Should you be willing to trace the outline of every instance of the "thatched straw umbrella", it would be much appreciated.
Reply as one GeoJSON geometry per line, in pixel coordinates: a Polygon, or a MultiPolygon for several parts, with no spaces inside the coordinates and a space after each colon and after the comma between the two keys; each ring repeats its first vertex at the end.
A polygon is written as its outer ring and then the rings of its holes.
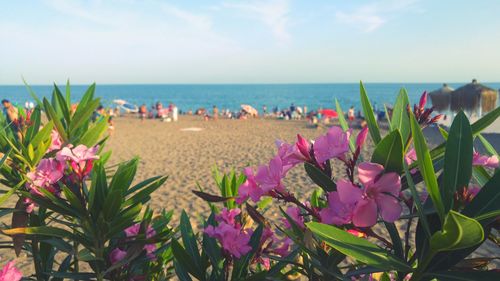
{"type": "Polygon", "coordinates": [[[451,97],[451,110],[455,112],[462,110],[470,113],[476,112],[480,116],[484,113],[491,111],[496,108],[498,95],[498,92],[495,90],[478,83],[476,79],[473,79],[472,82],[461,87],[452,92],[451,97]]]}
{"type": "Polygon", "coordinates": [[[442,87],[429,93],[429,95],[431,99],[432,104],[435,110],[439,112],[445,112],[449,110],[450,108],[451,98],[451,94],[454,90],[445,83],[442,87]]]}

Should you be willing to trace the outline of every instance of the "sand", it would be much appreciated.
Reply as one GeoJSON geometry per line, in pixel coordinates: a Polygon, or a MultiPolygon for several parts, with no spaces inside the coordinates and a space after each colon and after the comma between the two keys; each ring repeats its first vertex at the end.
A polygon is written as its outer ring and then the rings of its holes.
{"type": "MultiPolygon", "coordinates": [[[[212,170],[214,166],[227,173],[233,168],[240,172],[244,167],[267,163],[276,153],[274,141],[278,139],[293,143],[298,133],[311,140],[325,132],[325,128],[310,128],[305,121],[290,121],[265,119],[204,121],[201,117],[181,116],[179,122],[161,122],[157,120],[146,120],[142,122],[136,118],[126,117],[115,118],[115,131],[108,141],[106,149],[114,151],[109,162],[113,164],[128,160],[136,156],[140,157],[140,163],[135,182],[139,182],[148,178],[159,175],[169,175],[167,182],[154,193],[150,203],[154,209],[174,210],[174,221],[177,225],[179,215],[183,209],[187,211],[195,225],[199,222],[200,215],[206,216],[209,211],[208,205],[191,192],[198,182],[207,192],[218,194],[216,185],[212,177],[212,170]]],[[[297,167],[290,171],[285,181],[285,186],[304,201],[316,187],[306,175],[302,167],[297,167]]],[[[436,129],[428,129],[425,134],[432,145],[438,144],[442,139],[436,129]]],[[[30,272],[31,264],[29,258],[24,255],[17,260],[25,273],[30,272]]],[[[485,136],[492,142],[496,149],[500,151],[500,138],[498,134],[489,134],[485,136]]],[[[2,264],[13,257],[12,251],[1,250],[2,264]]],[[[369,159],[373,145],[369,139],[363,153],[365,159],[369,159]]],[[[343,165],[334,165],[333,169],[336,177],[343,174],[343,165]]],[[[277,211],[272,211],[267,215],[272,218],[276,218],[277,211]]],[[[490,253],[497,249],[489,248],[490,253]]]]}

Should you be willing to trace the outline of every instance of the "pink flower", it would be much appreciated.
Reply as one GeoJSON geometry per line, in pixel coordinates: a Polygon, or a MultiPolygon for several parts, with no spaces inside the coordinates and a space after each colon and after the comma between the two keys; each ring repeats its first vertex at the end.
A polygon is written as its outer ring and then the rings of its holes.
{"type": "Polygon", "coordinates": [[[281,141],[279,140],[275,142],[278,149],[278,157],[281,159],[283,167],[285,173],[297,165],[307,160],[302,154],[297,145],[297,144],[292,145],[281,141]]]}
{"type": "MultiPolygon", "coordinates": [[[[338,192],[328,192],[328,207],[321,210],[320,212],[321,222],[328,224],[342,225],[347,224],[351,222],[354,208],[355,204],[349,203],[351,204],[341,202],[338,192]]],[[[345,180],[339,180],[337,183],[337,187],[340,185],[350,185],[351,183],[345,180]]]]}
{"type": "MultiPolygon", "coordinates": [[[[413,162],[417,161],[417,157],[416,152],[414,148],[413,148],[409,150],[405,156],[405,161],[408,166],[410,166],[413,162]]],[[[418,170],[415,168],[413,169],[411,169],[410,173],[414,174],[418,170]]]]}
{"type": "Polygon", "coordinates": [[[360,132],[357,137],[356,140],[356,147],[361,148],[365,142],[367,138],[368,132],[368,127],[364,127],[360,132]]]}
{"type": "Polygon", "coordinates": [[[240,186],[238,190],[238,196],[235,200],[237,204],[241,204],[246,201],[249,197],[255,202],[258,202],[263,194],[264,196],[264,191],[259,187],[255,180],[255,177],[253,172],[251,168],[245,168],[243,173],[244,173],[246,177],[246,181],[241,185],[240,186]]]}
{"type": "Polygon", "coordinates": [[[473,156],[473,165],[476,166],[482,166],[490,168],[498,168],[499,166],[499,160],[497,156],[495,155],[489,157],[485,155],[481,155],[478,153],[474,151],[473,156]]]}
{"type": "Polygon", "coordinates": [[[358,166],[358,178],[365,188],[361,189],[351,183],[337,185],[338,192],[340,201],[346,204],[356,204],[353,214],[352,221],[355,226],[362,227],[368,227],[376,224],[378,212],[384,221],[393,222],[399,218],[402,208],[398,200],[401,187],[400,178],[396,173],[383,173],[384,167],[380,164],[364,162],[358,166]]]}
{"type": "Polygon", "coordinates": [[[305,161],[309,161],[311,159],[310,150],[310,146],[309,141],[308,141],[303,137],[299,134],[297,134],[297,139],[296,146],[301,154],[303,158],[305,161]]]}
{"type": "Polygon", "coordinates": [[[62,140],[58,132],[58,131],[53,129],[51,133],[51,144],[48,150],[48,152],[49,152],[61,149],[62,147],[62,140]]]}
{"type": "MultiPolygon", "coordinates": [[[[141,223],[137,223],[125,229],[124,231],[127,238],[134,238],[139,235],[141,223]]],[[[149,259],[151,259],[151,260],[155,258],[153,253],[156,249],[156,244],[152,243],[150,244],[146,244],[143,249],[146,250],[146,253],[149,259]]],[[[153,237],[156,233],[154,229],[154,228],[149,225],[148,225],[146,233],[146,239],[153,237]]]]}
{"type": "Polygon", "coordinates": [[[327,134],[322,136],[318,137],[314,143],[314,154],[316,159],[318,163],[323,163],[328,160],[332,158],[339,157],[343,157],[345,153],[349,150],[349,139],[351,131],[344,132],[341,128],[337,126],[333,126],[328,130],[327,134]]]}
{"type": "Polygon", "coordinates": [[[58,187],[55,185],[63,176],[64,165],[52,157],[47,159],[42,159],[38,165],[35,171],[29,172],[27,176],[29,180],[28,187],[32,193],[42,196],[42,194],[39,189],[40,188],[46,189],[52,193],[57,194],[59,191],[58,187]]]}
{"type": "Polygon", "coordinates": [[[290,247],[292,244],[293,243],[291,239],[287,237],[283,238],[285,239],[279,240],[277,238],[273,238],[274,244],[279,244],[279,246],[273,249],[272,248],[272,252],[282,257],[284,257],[290,254],[290,247]]]}
{"type": "Polygon", "coordinates": [[[227,208],[223,208],[221,212],[215,216],[216,221],[219,222],[224,222],[230,225],[235,226],[236,226],[236,222],[235,218],[241,213],[241,210],[238,208],[233,209],[229,210],[227,208]]]}
{"type": "Polygon", "coordinates": [[[218,240],[221,245],[222,245],[223,249],[235,257],[239,258],[249,252],[251,248],[248,244],[250,240],[250,234],[246,231],[242,231],[224,222],[220,222],[218,226],[215,227],[210,225],[205,228],[204,232],[209,236],[218,240]]]}
{"type": "Polygon", "coordinates": [[[35,204],[31,199],[32,198],[23,198],[23,202],[25,206],[25,210],[28,214],[32,212],[36,205],[35,204]]]}
{"type": "Polygon", "coordinates": [[[0,281],[17,281],[21,280],[22,276],[22,274],[14,265],[14,261],[9,261],[0,271],[0,281]]]}
{"type": "Polygon", "coordinates": [[[88,148],[84,145],[79,145],[76,147],[71,149],[70,147],[65,147],[56,154],[56,158],[60,161],[70,161],[70,165],[74,172],[81,180],[90,174],[93,166],[93,161],[99,158],[98,154],[97,156],[98,147],[96,146],[88,148]]]}
{"type": "Polygon", "coordinates": [[[56,158],[60,161],[70,160],[78,164],[87,162],[87,160],[92,160],[99,159],[99,156],[97,155],[98,147],[96,146],[88,148],[84,145],[79,145],[74,148],[65,147],[57,153],[56,158]]]}
{"type": "Polygon", "coordinates": [[[255,177],[255,180],[265,194],[266,193],[274,189],[280,190],[284,190],[284,187],[281,181],[285,176],[286,171],[284,169],[281,157],[277,156],[271,159],[268,166],[263,165],[259,166],[257,173],[255,177]]]}
{"type": "Polygon", "coordinates": [[[124,259],[127,254],[127,252],[120,249],[119,248],[115,248],[109,255],[109,257],[111,264],[115,264],[119,262],[124,259]]]}
{"type": "MultiPolygon", "coordinates": [[[[301,211],[299,207],[294,206],[290,206],[286,209],[285,213],[301,228],[304,229],[305,227],[304,223],[304,219],[302,215],[301,216],[301,211]]],[[[283,221],[285,228],[290,228],[292,227],[288,220],[285,218],[283,218],[283,221]]]]}

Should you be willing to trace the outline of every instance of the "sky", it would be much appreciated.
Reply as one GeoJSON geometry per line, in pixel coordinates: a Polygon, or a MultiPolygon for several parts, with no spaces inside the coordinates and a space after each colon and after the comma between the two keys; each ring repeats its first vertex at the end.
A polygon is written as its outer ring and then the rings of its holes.
{"type": "Polygon", "coordinates": [[[432,0],[383,0],[379,1],[317,0],[247,0],[190,1],[184,0],[66,0],[14,1],[0,0],[0,84],[22,84],[22,76],[31,84],[63,83],[68,77],[72,82],[85,84],[93,82],[111,84],[156,83],[342,83],[362,80],[366,82],[469,82],[473,77],[482,82],[500,82],[500,1],[432,0]]]}

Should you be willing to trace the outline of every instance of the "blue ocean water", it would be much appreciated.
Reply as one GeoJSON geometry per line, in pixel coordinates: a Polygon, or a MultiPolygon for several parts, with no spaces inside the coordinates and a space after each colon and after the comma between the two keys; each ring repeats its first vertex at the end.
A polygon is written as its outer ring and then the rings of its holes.
{"type": "MultiPolygon", "coordinates": [[[[101,97],[103,106],[112,106],[113,99],[123,99],[138,105],[145,104],[149,106],[158,101],[167,104],[173,101],[182,111],[193,110],[203,107],[210,108],[215,105],[221,109],[239,110],[241,104],[250,104],[260,111],[265,104],[269,110],[276,106],[281,109],[288,107],[293,103],[298,106],[307,106],[308,110],[320,108],[335,108],[334,99],[338,99],[345,111],[350,105],[360,110],[359,83],[346,83],[344,84],[210,84],[206,85],[196,84],[170,84],[164,85],[160,84],[148,85],[96,85],[96,96],[101,97]]],[[[405,87],[408,91],[411,102],[416,103],[423,92],[437,89],[442,86],[438,83],[366,83],[365,87],[374,107],[383,110],[383,104],[393,104],[400,88],[405,87]]],[[[6,98],[21,105],[32,99],[25,86],[0,86],[0,99],[6,98]]],[[[50,97],[53,87],[48,85],[31,86],[39,97],[50,97]]],[[[72,85],[71,89],[73,98],[77,99],[81,97],[88,86],[84,85],[72,85]]],[[[490,88],[500,89],[500,83],[486,83],[490,88]]],[[[449,83],[451,87],[456,88],[462,85],[458,83],[449,83]]],[[[64,93],[64,85],[61,89],[64,93]]]]}

